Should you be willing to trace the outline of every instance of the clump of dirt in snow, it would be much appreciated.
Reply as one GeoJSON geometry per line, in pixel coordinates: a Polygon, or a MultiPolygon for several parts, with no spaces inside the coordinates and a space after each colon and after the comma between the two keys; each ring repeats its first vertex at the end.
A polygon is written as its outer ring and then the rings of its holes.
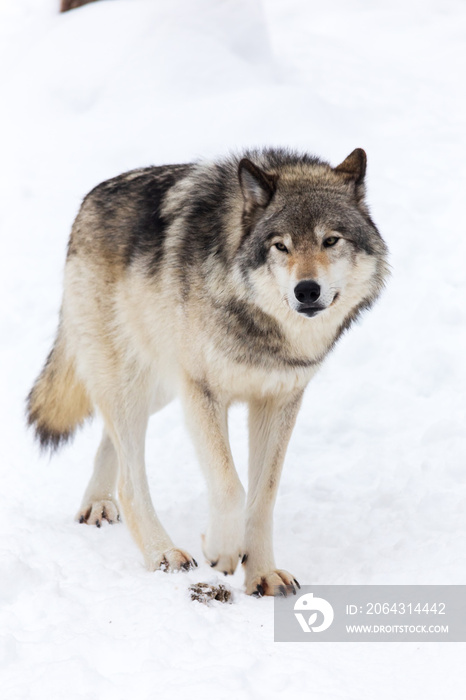
{"type": "Polygon", "coordinates": [[[201,582],[200,583],[194,584],[189,587],[191,594],[191,599],[199,602],[208,605],[211,600],[217,600],[224,603],[232,603],[232,593],[224,584],[212,584],[201,582]]]}

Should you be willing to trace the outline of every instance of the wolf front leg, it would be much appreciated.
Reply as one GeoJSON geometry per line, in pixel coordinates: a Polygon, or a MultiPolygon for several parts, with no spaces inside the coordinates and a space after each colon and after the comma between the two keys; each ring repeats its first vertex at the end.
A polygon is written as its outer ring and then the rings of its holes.
{"type": "Polygon", "coordinates": [[[233,463],[228,437],[227,412],[228,406],[212,392],[209,386],[205,383],[186,378],[184,383],[183,400],[187,425],[190,430],[201,466],[207,480],[209,504],[209,522],[203,540],[203,551],[209,565],[225,574],[233,574],[243,553],[244,513],[245,493],[233,463]]]}
{"type": "MultiPolygon", "coordinates": [[[[119,466],[118,483],[119,500],[125,521],[134,539],[142,551],[146,565],[149,570],[163,569],[167,571],[186,570],[198,565],[186,551],[176,548],[156,515],[150,495],[145,466],[145,437],[148,420],[148,412],[144,403],[134,394],[130,397],[120,397],[120,401],[113,403],[111,412],[107,406],[100,406],[108,432],[115,448],[119,466]]],[[[143,396],[143,386],[139,395],[143,396]]]]}
{"type": "Polygon", "coordinates": [[[243,563],[245,567],[247,593],[257,595],[285,595],[295,592],[299,584],[293,576],[286,571],[276,568],[273,552],[273,510],[282,468],[287,447],[301,402],[303,390],[291,396],[254,400],[249,403],[249,427],[250,439],[249,462],[249,481],[246,514],[246,522],[243,563]]]}

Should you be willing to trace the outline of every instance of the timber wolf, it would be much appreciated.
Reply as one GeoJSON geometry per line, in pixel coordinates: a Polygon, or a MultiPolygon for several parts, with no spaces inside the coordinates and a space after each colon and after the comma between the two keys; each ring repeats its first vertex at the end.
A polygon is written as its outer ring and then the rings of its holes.
{"type": "Polygon", "coordinates": [[[55,344],[28,398],[28,419],[43,447],[58,448],[96,408],[102,415],[105,427],[90,481],[77,516],[80,522],[100,526],[103,519],[116,522],[121,512],[150,569],[178,570],[198,566],[192,555],[175,545],[158,519],[151,501],[145,470],[144,441],[149,416],[179,395],[207,483],[210,515],[202,546],[207,561],[220,572],[231,573],[242,560],[247,594],[270,595],[296,593],[296,577],[275,565],[272,540],[273,508],[285,453],[305,388],[343,332],[377,299],[387,275],[387,248],[371,218],[365,199],[366,154],[358,147],[337,168],[316,157],[280,149],[253,150],[215,161],[137,169],[101,183],[87,195],[73,225],[66,260],[63,300],[55,344]],[[226,415],[233,402],[247,402],[249,409],[249,486],[247,499],[231,458],[226,415]]]}

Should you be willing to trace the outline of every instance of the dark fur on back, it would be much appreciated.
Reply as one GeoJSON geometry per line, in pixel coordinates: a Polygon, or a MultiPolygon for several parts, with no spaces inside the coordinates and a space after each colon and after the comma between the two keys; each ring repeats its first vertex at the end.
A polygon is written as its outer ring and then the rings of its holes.
{"type": "Polygon", "coordinates": [[[84,200],[81,211],[76,220],[69,244],[68,255],[73,255],[77,251],[75,231],[80,233],[79,246],[83,244],[80,224],[84,213],[87,228],[89,217],[93,219],[93,239],[88,242],[91,247],[99,246],[103,254],[115,258],[115,262],[120,262],[126,267],[143,256],[149,274],[155,274],[162,262],[167,221],[161,212],[165,195],[175,184],[192,170],[193,165],[168,165],[147,168],[128,172],[100,184],[91,191],[84,200]]]}

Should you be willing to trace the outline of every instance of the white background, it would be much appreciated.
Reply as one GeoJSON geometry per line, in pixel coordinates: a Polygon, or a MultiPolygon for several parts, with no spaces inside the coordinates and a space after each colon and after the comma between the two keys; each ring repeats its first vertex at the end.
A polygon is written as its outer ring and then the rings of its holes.
{"type": "MultiPolygon", "coordinates": [[[[466,4],[461,0],[327,0],[102,0],[61,16],[57,12],[58,0],[0,0],[0,301],[1,305],[0,524],[0,694],[3,699],[149,700],[153,698],[314,698],[318,700],[460,700],[465,686],[464,644],[274,644],[272,600],[245,597],[241,570],[228,579],[234,593],[234,604],[205,607],[188,599],[188,583],[217,578],[205,564],[189,574],[148,573],[124,525],[89,528],[72,522],[90,474],[101,427],[98,418],[53,459],[41,457],[24,425],[24,400],[51,346],[56,328],[67,236],[82,198],[97,182],[134,167],[210,157],[247,146],[284,145],[315,153],[337,165],[357,146],[368,152],[368,193],[372,214],[389,246],[393,274],[381,301],[341,342],[309,388],[287,456],[275,517],[276,560],[305,584],[465,583],[466,530],[465,397],[466,380],[465,81],[466,4]]],[[[149,479],[157,511],[176,543],[202,561],[200,535],[206,523],[206,491],[176,403],[151,419],[147,449],[149,479]]],[[[245,480],[247,445],[244,409],[232,410],[232,441],[239,472],[245,480]]]]}

